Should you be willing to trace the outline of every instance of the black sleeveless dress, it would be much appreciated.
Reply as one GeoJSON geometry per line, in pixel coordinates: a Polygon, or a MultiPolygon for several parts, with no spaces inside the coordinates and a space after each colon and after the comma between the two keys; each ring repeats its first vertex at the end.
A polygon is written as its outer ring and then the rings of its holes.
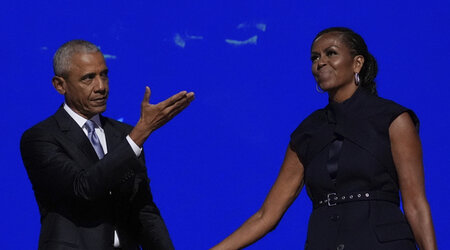
{"type": "Polygon", "coordinates": [[[418,129],[418,119],[413,112],[391,101],[372,95],[359,87],[352,97],[342,103],[331,102],[323,109],[317,110],[305,119],[291,135],[290,147],[296,152],[305,169],[304,181],[307,192],[313,203],[313,209],[309,222],[307,240],[304,249],[315,250],[338,249],[365,250],[391,250],[416,249],[414,238],[408,222],[399,207],[399,185],[390,147],[389,126],[396,117],[405,112],[409,114],[418,129]]]}

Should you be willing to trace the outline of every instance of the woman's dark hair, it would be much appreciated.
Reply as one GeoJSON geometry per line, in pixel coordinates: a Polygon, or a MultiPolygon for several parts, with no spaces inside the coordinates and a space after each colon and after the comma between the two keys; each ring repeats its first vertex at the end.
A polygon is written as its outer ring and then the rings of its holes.
{"type": "Polygon", "coordinates": [[[349,48],[352,53],[352,56],[360,55],[364,57],[364,63],[362,68],[359,74],[361,87],[368,90],[371,94],[377,95],[375,79],[378,70],[377,63],[375,59],[370,53],[365,42],[361,36],[352,30],[348,28],[342,27],[333,27],[320,31],[313,40],[313,44],[317,38],[324,34],[329,33],[336,33],[340,34],[344,43],[349,48]]]}

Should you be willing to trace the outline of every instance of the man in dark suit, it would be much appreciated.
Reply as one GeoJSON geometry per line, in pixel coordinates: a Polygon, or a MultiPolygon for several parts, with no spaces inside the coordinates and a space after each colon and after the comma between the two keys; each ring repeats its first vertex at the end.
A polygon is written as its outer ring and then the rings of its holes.
{"type": "Polygon", "coordinates": [[[95,45],[86,41],[72,40],[61,46],[55,54],[53,64],[55,73],[52,82],[56,90],[65,97],[64,105],[52,116],[32,127],[23,134],[21,142],[21,150],[23,161],[34,190],[41,216],[41,229],[39,241],[39,249],[137,249],[173,249],[169,234],[151,195],[142,146],[150,134],[188,106],[194,97],[194,93],[181,92],[156,105],[149,104],[150,90],[147,86],[141,106],[141,116],[135,127],[99,115],[105,111],[109,91],[108,80],[108,71],[103,55],[95,45]]]}

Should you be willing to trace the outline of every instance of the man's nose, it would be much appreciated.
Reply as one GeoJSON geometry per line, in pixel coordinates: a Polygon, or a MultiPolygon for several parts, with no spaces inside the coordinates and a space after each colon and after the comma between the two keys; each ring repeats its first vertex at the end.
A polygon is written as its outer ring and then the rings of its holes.
{"type": "Polygon", "coordinates": [[[97,92],[101,92],[105,91],[108,84],[108,80],[107,78],[105,79],[100,76],[96,76],[95,81],[95,89],[93,89],[97,92]]]}

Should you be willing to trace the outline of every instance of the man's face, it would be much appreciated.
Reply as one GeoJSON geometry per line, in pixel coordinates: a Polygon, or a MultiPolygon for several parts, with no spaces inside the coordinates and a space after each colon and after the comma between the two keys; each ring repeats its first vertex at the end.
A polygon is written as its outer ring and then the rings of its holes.
{"type": "Polygon", "coordinates": [[[60,93],[65,95],[65,100],[68,106],[75,112],[87,119],[89,119],[95,115],[105,111],[109,91],[108,78],[108,70],[103,56],[101,52],[94,52],[92,53],[77,53],[72,56],[70,70],[62,80],[61,89],[55,86],[60,93]]]}

